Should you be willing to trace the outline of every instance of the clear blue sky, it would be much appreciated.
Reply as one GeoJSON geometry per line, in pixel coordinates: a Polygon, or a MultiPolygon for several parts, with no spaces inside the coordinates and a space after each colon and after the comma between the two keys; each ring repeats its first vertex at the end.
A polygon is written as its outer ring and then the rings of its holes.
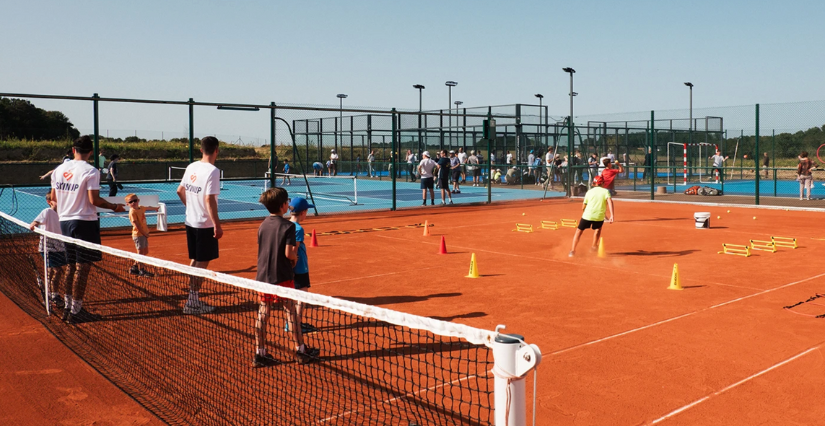
{"type": "MultiPolygon", "coordinates": [[[[447,108],[446,80],[457,80],[452,99],[474,106],[537,102],[534,93],[543,93],[551,116],[568,115],[568,79],[561,67],[575,67],[576,115],[688,108],[688,90],[682,82],[694,82],[694,108],[825,99],[823,92],[825,65],[823,53],[825,3],[817,0],[755,1],[501,1],[225,1],[4,1],[0,7],[5,39],[0,45],[0,92],[104,96],[224,102],[338,105],[337,93],[349,94],[344,105],[417,109],[419,96],[412,84],[425,84],[424,109],[447,108]]],[[[102,129],[129,129],[184,132],[187,127],[186,108],[106,105],[101,109],[102,129]]],[[[196,132],[269,137],[264,114],[210,112],[197,113],[196,132]]],[[[38,107],[63,110],[80,129],[91,129],[91,107],[76,103],[33,100],[38,107]]]]}

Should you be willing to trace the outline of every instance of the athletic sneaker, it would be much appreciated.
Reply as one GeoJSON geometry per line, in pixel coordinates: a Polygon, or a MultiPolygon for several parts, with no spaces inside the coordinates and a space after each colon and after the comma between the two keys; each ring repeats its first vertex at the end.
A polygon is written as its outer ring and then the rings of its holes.
{"type": "Polygon", "coordinates": [[[262,355],[256,354],[253,360],[253,367],[257,368],[276,365],[281,363],[269,354],[262,355]]]}
{"type": "Polygon", "coordinates": [[[450,206],[451,205],[453,204],[453,200],[451,198],[449,201],[450,206]]]}
{"type": "Polygon", "coordinates": [[[306,364],[313,361],[317,360],[320,353],[319,349],[308,347],[310,346],[305,346],[304,351],[300,352],[296,351],[296,359],[299,364],[306,364]]]}
{"type": "Polygon", "coordinates": [[[150,278],[155,276],[155,274],[148,271],[144,269],[141,269],[139,272],[139,276],[146,277],[150,278]]]}
{"type": "Polygon", "coordinates": [[[426,200],[424,200],[422,205],[425,206],[427,205],[426,200]]]}
{"type": "Polygon", "coordinates": [[[435,206],[433,205],[435,205],[434,199],[431,199],[431,205],[435,206]]]}
{"type": "Polygon", "coordinates": [[[443,199],[441,202],[441,205],[446,205],[446,203],[443,199]]]}
{"type": "Polygon", "coordinates": [[[570,258],[574,257],[574,251],[571,251],[568,253],[568,257],[572,257],[570,258]]]}
{"type": "Polygon", "coordinates": [[[59,309],[64,309],[65,305],[65,301],[64,301],[63,297],[58,294],[54,294],[50,296],[50,301],[59,309]]]}
{"type": "Polygon", "coordinates": [[[135,275],[140,275],[140,271],[137,265],[134,265],[130,268],[129,272],[130,274],[135,275]]]}
{"type": "Polygon", "coordinates": [[[90,312],[83,308],[76,314],[70,314],[67,321],[70,324],[78,324],[82,323],[99,321],[103,318],[101,315],[90,312]]]}
{"type": "Polygon", "coordinates": [[[187,302],[183,309],[183,313],[189,315],[198,315],[211,313],[215,311],[215,307],[199,301],[195,303],[187,302]]]}

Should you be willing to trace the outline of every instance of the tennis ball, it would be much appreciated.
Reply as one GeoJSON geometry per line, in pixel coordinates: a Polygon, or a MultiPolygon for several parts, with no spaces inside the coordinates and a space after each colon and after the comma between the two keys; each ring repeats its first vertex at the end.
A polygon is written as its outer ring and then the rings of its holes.
{"type": "Polygon", "coordinates": [[[721,219],[721,216],[717,216],[717,219],[721,219]]]}
{"type": "Polygon", "coordinates": [[[527,215],[525,214],[527,213],[522,213],[523,216],[527,215]]]}
{"type": "Polygon", "coordinates": [[[756,220],[758,218],[755,216],[754,215],[753,220],[756,220]]]}
{"type": "Polygon", "coordinates": [[[727,210],[727,213],[730,213],[730,210],[727,210]]]}

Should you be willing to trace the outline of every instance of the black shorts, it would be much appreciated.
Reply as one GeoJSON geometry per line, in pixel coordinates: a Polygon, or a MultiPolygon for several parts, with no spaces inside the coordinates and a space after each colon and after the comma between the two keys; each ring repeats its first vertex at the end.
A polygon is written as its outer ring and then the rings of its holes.
{"type": "Polygon", "coordinates": [[[595,230],[601,229],[605,221],[591,221],[581,218],[579,221],[578,228],[579,230],[583,230],[591,228],[595,230]]]}
{"type": "Polygon", "coordinates": [[[457,182],[460,180],[461,170],[459,169],[454,169],[450,172],[452,172],[452,180],[453,182],[457,182]]]}
{"type": "MultiPolygon", "coordinates": [[[[59,268],[66,265],[66,253],[63,251],[49,251],[48,254],[48,268],[59,268]]],[[[44,253],[40,252],[41,259],[44,253]]]]}
{"type": "Polygon", "coordinates": [[[301,274],[294,274],[294,289],[306,289],[310,287],[310,281],[309,272],[301,274]]]}
{"type": "Polygon", "coordinates": [[[444,175],[439,177],[438,181],[441,189],[449,189],[449,179],[446,173],[444,175]]]}
{"type": "Polygon", "coordinates": [[[480,167],[475,167],[473,171],[473,176],[476,177],[480,177],[481,173],[481,171],[480,167]]]}
{"type": "MultiPolygon", "coordinates": [[[[99,220],[90,221],[76,220],[60,221],[61,231],[62,235],[69,237],[96,244],[101,244],[100,229],[100,224],[99,220]]],[[[100,261],[102,259],[102,255],[100,251],[78,246],[67,242],[66,247],[66,262],[82,264],[100,261]]]]}
{"type": "Polygon", "coordinates": [[[429,177],[427,178],[421,178],[420,183],[420,188],[423,189],[433,189],[434,187],[434,182],[433,177],[429,177]]]}
{"type": "Polygon", "coordinates": [[[186,230],[189,259],[201,262],[206,262],[219,258],[219,248],[218,241],[214,236],[214,228],[194,228],[186,225],[186,230]]]}

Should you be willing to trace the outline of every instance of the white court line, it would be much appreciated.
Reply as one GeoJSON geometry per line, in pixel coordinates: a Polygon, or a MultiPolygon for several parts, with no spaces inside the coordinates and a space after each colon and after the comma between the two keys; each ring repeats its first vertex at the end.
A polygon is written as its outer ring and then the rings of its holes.
{"type": "Polygon", "coordinates": [[[825,273],[817,275],[777,287],[769,289],[728,301],[715,305],[661,321],[634,329],[629,330],[602,338],[570,347],[554,352],[549,355],[556,355],[593,344],[601,342],[656,326],[670,322],[679,319],[697,314],[740,301],[744,300],[778,290],[808,281],[825,276],[825,273]]]}
{"type": "Polygon", "coordinates": [[[677,409],[651,422],[650,424],[656,424],[691,408],[699,404],[723,393],[731,389],[773,370],[793,361],[821,347],[822,343],[818,345],[808,349],[790,358],[780,362],[770,367],[750,376],[713,393],[707,395],[691,403],[677,409]]]}
{"type": "Polygon", "coordinates": [[[317,421],[321,423],[347,416],[356,413],[385,404],[393,402],[397,400],[417,395],[421,393],[433,391],[433,390],[477,377],[476,375],[471,375],[466,377],[443,383],[439,385],[413,392],[397,397],[392,398],[385,400],[380,403],[364,407],[360,410],[353,410],[345,412],[323,419],[317,421]]]}

